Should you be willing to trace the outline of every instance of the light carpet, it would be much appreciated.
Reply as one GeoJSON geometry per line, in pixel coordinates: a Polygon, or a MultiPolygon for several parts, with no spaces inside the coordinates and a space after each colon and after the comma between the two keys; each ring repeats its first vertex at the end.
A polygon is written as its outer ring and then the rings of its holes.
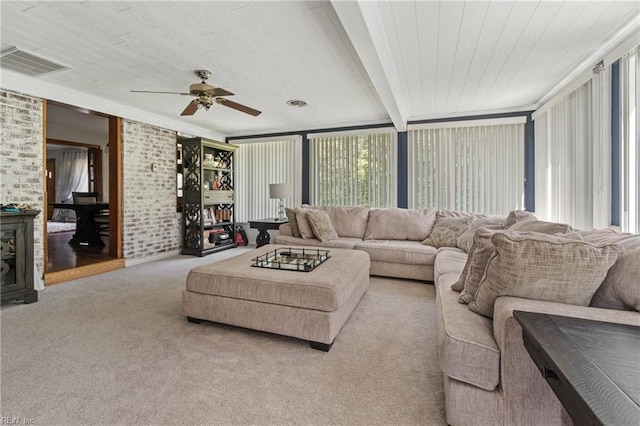
{"type": "Polygon", "coordinates": [[[32,420],[38,425],[145,424],[252,424],[445,425],[442,376],[438,366],[435,323],[435,293],[434,286],[420,282],[372,277],[370,288],[339,334],[330,353],[313,350],[306,341],[207,322],[192,325],[181,315],[181,296],[187,272],[194,267],[246,252],[247,248],[230,250],[203,258],[177,256],[46,288],[35,305],[9,304],[1,309],[1,416],[32,420]]]}

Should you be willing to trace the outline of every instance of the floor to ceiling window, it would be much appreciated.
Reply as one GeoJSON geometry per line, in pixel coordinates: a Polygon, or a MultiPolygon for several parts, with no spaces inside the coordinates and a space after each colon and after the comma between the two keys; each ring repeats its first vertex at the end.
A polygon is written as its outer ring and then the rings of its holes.
{"type": "Polygon", "coordinates": [[[397,134],[395,129],[378,129],[360,130],[341,133],[327,134],[309,134],[310,168],[310,203],[318,205],[346,206],[365,205],[373,207],[396,207],[397,194],[397,134]]]}
{"type": "Polygon", "coordinates": [[[524,128],[526,117],[511,118],[419,124],[409,126],[408,135],[409,179],[409,208],[426,208],[431,207],[488,214],[506,214],[513,209],[522,209],[524,204],[524,128]]]}

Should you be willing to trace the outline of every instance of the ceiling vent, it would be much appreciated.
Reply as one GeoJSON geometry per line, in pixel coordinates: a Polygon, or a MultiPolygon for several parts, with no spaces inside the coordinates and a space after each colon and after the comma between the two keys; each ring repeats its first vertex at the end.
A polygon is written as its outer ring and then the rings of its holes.
{"type": "Polygon", "coordinates": [[[69,69],[69,67],[53,62],[49,60],[21,50],[13,46],[11,46],[3,49],[0,53],[0,65],[2,68],[25,74],[29,76],[35,77],[54,72],[69,69]]]}

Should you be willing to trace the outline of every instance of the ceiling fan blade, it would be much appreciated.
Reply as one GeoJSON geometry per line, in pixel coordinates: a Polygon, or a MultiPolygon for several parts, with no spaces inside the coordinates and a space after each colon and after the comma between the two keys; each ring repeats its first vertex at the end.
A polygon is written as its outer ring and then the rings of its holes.
{"type": "Polygon", "coordinates": [[[215,98],[217,103],[237,110],[248,114],[254,116],[258,116],[262,112],[246,106],[223,98],[215,98]]]}
{"type": "Polygon", "coordinates": [[[224,89],[217,87],[210,91],[210,94],[215,97],[222,96],[231,96],[235,94],[224,89]]]}
{"type": "Polygon", "coordinates": [[[190,93],[174,92],[154,91],[148,91],[134,90],[130,90],[130,92],[140,93],[144,93],[163,94],[173,94],[186,95],[190,95],[190,93]]]}
{"type": "Polygon", "coordinates": [[[194,100],[189,103],[185,109],[181,114],[181,116],[193,115],[198,109],[198,104],[196,100],[194,100]]]}

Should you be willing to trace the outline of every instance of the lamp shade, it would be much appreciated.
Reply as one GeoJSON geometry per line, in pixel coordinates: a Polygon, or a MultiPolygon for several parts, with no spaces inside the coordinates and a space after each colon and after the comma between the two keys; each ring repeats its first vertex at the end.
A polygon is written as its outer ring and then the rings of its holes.
{"type": "Polygon", "coordinates": [[[287,183],[277,183],[273,184],[269,184],[270,198],[274,199],[281,198],[289,198],[293,196],[293,189],[291,184],[287,183]]]}

